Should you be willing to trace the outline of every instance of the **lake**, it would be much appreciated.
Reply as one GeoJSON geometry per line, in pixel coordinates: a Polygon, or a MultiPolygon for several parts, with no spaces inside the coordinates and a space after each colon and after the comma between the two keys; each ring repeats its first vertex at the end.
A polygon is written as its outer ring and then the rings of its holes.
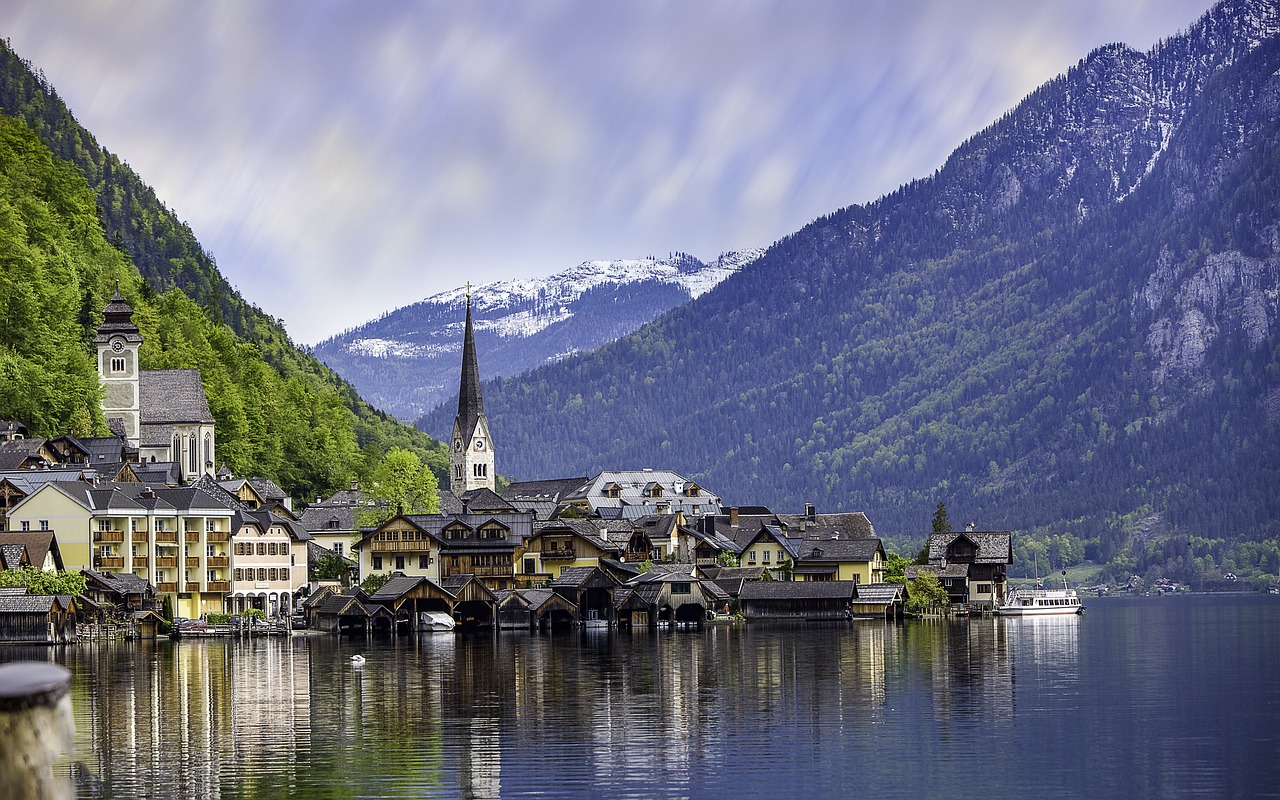
{"type": "Polygon", "coordinates": [[[1088,600],[1085,615],[1052,619],[974,619],[793,625],[712,626],[692,631],[458,634],[379,642],[313,636],[245,641],[122,642],[48,649],[0,648],[0,661],[49,657],[71,669],[78,741],[71,757],[83,797],[527,797],[692,798],[955,797],[1228,798],[1280,796],[1280,598],[1242,595],[1088,600]],[[358,669],[348,659],[357,652],[368,660],[358,669]]]}

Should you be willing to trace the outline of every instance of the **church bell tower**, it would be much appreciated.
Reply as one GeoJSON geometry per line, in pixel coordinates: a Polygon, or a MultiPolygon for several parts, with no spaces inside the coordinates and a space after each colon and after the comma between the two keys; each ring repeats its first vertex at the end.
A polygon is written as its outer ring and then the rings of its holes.
{"type": "Polygon", "coordinates": [[[493,490],[495,485],[494,446],[483,406],[472,319],[470,294],[468,291],[458,410],[450,442],[451,489],[457,496],[474,489],[485,488],[493,490]]]}
{"type": "Polygon", "coordinates": [[[104,310],[104,319],[94,338],[97,354],[97,366],[103,388],[102,411],[109,425],[118,431],[121,427],[128,445],[136,449],[141,442],[140,381],[138,354],[143,338],[132,319],[132,308],[126,303],[117,286],[115,294],[104,310]],[[117,420],[119,425],[112,425],[112,420],[117,420]]]}

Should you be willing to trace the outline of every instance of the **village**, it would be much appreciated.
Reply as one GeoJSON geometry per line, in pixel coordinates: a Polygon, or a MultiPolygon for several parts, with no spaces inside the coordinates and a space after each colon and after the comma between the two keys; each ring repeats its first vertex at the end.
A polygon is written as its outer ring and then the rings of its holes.
{"type": "MultiPolygon", "coordinates": [[[[812,504],[797,513],[779,513],[763,506],[725,505],[716,493],[670,470],[647,468],[511,483],[498,492],[498,447],[484,411],[469,300],[467,307],[457,415],[450,440],[450,484],[440,489],[438,514],[394,514],[377,526],[363,526],[360,517],[375,501],[356,485],[298,509],[275,482],[218,469],[216,425],[197,370],[141,370],[138,355],[144,343],[125,298],[115,293],[93,340],[110,437],[33,439],[20,421],[0,422],[0,570],[81,573],[86,590],[76,594],[34,593],[28,585],[0,589],[0,642],[67,644],[111,626],[129,636],[204,635],[250,630],[288,632],[296,627],[336,634],[411,636],[429,630],[578,627],[664,627],[753,620],[902,619],[907,599],[903,583],[885,581],[888,556],[869,519],[862,512],[820,513],[812,504]],[[319,577],[321,563],[340,564],[337,574],[319,577]]],[[[952,610],[982,614],[1003,599],[1012,550],[1010,533],[970,530],[929,535],[926,564],[907,566],[906,579],[927,571],[936,577],[952,610]]]]}

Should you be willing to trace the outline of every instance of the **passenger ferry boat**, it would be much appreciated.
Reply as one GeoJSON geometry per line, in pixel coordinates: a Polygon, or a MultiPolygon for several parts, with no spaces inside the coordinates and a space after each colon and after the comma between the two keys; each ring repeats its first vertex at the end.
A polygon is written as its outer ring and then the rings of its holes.
{"type": "Polygon", "coordinates": [[[1039,587],[1025,587],[1012,590],[1005,598],[1004,602],[995,609],[995,614],[1005,616],[1039,616],[1079,614],[1085,609],[1075,590],[1066,587],[1064,579],[1064,587],[1060,589],[1047,589],[1039,587]]]}

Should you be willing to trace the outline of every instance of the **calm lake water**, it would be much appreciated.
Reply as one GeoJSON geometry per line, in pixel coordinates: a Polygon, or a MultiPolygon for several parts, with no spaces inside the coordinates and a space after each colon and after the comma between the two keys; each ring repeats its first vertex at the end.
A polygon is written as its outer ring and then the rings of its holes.
{"type": "Polygon", "coordinates": [[[83,797],[650,797],[821,798],[829,797],[1074,798],[1280,797],[1280,597],[1236,596],[1093,600],[1083,617],[734,627],[672,632],[454,635],[372,643],[306,635],[284,640],[121,643],[48,649],[0,648],[0,661],[49,657],[71,668],[78,741],[73,756],[83,797]],[[362,669],[349,664],[357,651],[368,658],[362,669]]]}

